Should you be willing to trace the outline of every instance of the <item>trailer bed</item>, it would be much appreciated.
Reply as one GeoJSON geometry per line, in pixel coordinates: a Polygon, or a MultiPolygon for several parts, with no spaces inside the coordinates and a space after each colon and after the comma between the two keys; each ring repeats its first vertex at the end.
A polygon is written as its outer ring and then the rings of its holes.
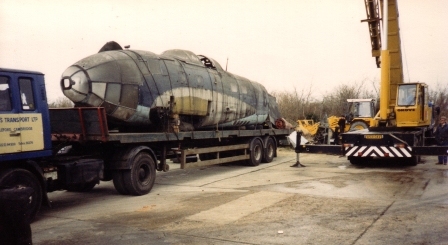
{"type": "Polygon", "coordinates": [[[76,108],[50,109],[50,114],[52,134],[53,141],[60,141],[64,140],[77,141],[98,141],[109,142],[132,143],[146,143],[155,142],[178,141],[189,140],[212,139],[230,138],[235,137],[250,137],[271,135],[272,136],[287,136],[292,132],[291,129],[261,129],[239,130],[231,129],[213,130],[178,132],[146,132],[126,133],[111,131],[108,129],[105,109],[101,107],[78,107],[76,108]]]}

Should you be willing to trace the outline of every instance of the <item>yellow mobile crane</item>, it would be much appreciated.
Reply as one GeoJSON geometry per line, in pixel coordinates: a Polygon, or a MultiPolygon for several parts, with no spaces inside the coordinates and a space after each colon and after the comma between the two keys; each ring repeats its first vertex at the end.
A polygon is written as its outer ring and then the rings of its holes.
{"type": "Polygon", "coordinates": [[[372,55],[376,60],[377,67],[381,68],[381,80],[380,109],[378,114],[375,119],[377,127],[385,126],[388,127],[425,127],[430,125],[431,121],[432,110],[429,106],[428,95],[428,86],[423,83],[403,83],[403,76],[400,33],[398,18],[399,18],[398,9],[396,0],[365,0],[367,19],[362,21],[368,23],[372,48],[372,55]],[[385,46],[382,49],[380,26],[380,18],[379,7],[383,10],[383,27],[385,33],[387,33],[385,46]],[[385,21],[384,17],[387,17],[385,21]]]}
{"type": "Polygon", "coordinates": [[[390,158],[403,159],[414,165],[418,163],[420,155],[447,155],[448,147],[429,146],[433,141],[430,130],[433,126],[433,111],[441,111],[433,108],[429,100],[427,84],[421,83],[404,83],[403,78],[400,32],[399,26],[397,0],[364,0],[366,9],[367,19],[362,21],[368,23],[372,48],[372,56],[375,57],[377,67],[381,68],[380,101],[380,110],[375,116],[371,126],[367,129],[343,133],[339,135],[340,146],[301,145],[296,147],[296,153],[315,153],[344,154],[352,164],[360,164],[374,158],[390,158]],[[385,34],[382,41],[380,26],[385,34]]]}

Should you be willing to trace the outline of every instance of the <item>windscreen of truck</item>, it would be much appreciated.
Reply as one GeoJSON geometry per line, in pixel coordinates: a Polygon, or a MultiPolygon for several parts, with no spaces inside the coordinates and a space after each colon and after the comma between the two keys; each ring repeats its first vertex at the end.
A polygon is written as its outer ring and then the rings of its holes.
{"type": "Polygon", "coordinates": [[[29,78],[19,78],[19,83],[21,99],[22,107],[23,110],[33,110],[35,109],[34,98],[32,88],[32,83],[31,85],[32,80],[29,78]]]}
{"type": "Polygon", "coordinates": [[[9,78],[4,76],[0,76],[0,111],[10,111],[12,110],[11,105],[11,99],[9,85],[9,78]]]}

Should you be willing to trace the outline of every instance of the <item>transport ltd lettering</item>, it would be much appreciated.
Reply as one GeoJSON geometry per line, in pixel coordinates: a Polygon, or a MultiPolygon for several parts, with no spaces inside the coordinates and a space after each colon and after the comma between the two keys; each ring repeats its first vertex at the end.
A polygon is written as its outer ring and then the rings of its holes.
{"type": "Polygon", "coordinates": [[[9,123],[27,122],[31,121],[29,117],[9,117],[11,118],[6,117],[2,119],[4,119],[4,122],[9,123]]]}
{"type": "MultiPolygon", "coordinates": [[[[15,123],[24,122],[28,122],[30,121],[30,117],[0,117],[0,123],[15,123]]],[[[33,117],[33,122],[36,121],[38,120],[36,119],[35,121],[33,117]]]]}

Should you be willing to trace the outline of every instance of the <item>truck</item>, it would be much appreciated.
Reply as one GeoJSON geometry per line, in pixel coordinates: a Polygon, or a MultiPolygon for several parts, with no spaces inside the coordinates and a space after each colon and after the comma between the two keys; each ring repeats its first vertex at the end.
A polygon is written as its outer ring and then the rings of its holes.
{"type": "MultiPolygon", "coordinates": [[[[284,127],[284,119],[280,118],[275,100],[261,85],[225,71],[207,58],[208,66],[203,63],[190,64],[168,54],[161,58],[150,53],[150,58],[138,55],[127,60],[120,59],[113,66],[112,71],[105,70],[100,64],[93,65],[97,70],[81,71],[87,64],[71,67],[62,75],[60,87],[75,103],[75,108],[48,108],[46,89],[43,72],[0,68],[0,188],[31,187],[30,203],[26,215],[32,220],[38,212],[42,204],[50,205],[48,193],[60,190],[82,192],[89,191],[102,181],[112,181],[116,190],[122,195],[144,195],[150,192],[154,184],[157,171],[169,171],[168,159],[179,159],[181,168],[199,167],[230,162],[240,162],[250,166],[256,166],[263,162],[271,162],[277,155],[277,145],[288,144],[287,137],[292,130],[284,127]],[[181,70],[164,70],[181,75],[175,79],[153,71],[161,68],[151,61],[163,66],[167,62],[176,63],[181,70]],[[129,67],[144,59],[145,63],[138,63],[138,69],[148,65],[145,75],[133,73],[129,67]],[[98,93],[103,88],[103,102],[100,106],[89,104],[98,93]],[[87,90],[82,90],[87,78],[92,79],[100,77],[103,84],[87,84],[87,90]],[[151,84],[138,82],[137,78],[151,79],[151,84]],[[171,83],[171,90],[162,91],[161,87],[171,83]],[[148,93],[155,89],[163,99],[148,93]],[[190,156],[195,156],[200,160],[191,162],[190,156]],[[124,79],[122,84],[116,83],[116,79],[124,79]],[[205,87],[207,83],[220,88],[205,87]],[[107,84],[106,77],[114,81],[107,84]],[[200,83],[200,87],[192,87],[196,83],[200,83]]],[[[140,53],[132,50],[111,50],[104,47],[100,54],[109,56],[108,65],[112,65],[111,56],[116,55],[126,57],[140,53]]]]}
{"type": "Polygon", "coordinates": [[[447,147],[434,146],[435,141],[432,132],[436,117],[440,114],[440,109],[435,107],[429,99],[429,89],[427,84],[418,82],[410,83],[404,83],[403,76],[398,8],[396,0],[364,0],[368,19],[361,21],[368,23],[372,49],[372,55],[376,61],[377,67],[381,68],[380,101],[380,108],[372,123],[367,129],[346,132],[338,135],[339,145],[296,145],[296,153],[319,153],[334,154],[346,156],[352,164],[363,164],[374,159],[392,159],[415,165],[419,163],[421,155],[447,155],[447,147]],[[381,24],[385,34],[382,41],[381,24]]]}

